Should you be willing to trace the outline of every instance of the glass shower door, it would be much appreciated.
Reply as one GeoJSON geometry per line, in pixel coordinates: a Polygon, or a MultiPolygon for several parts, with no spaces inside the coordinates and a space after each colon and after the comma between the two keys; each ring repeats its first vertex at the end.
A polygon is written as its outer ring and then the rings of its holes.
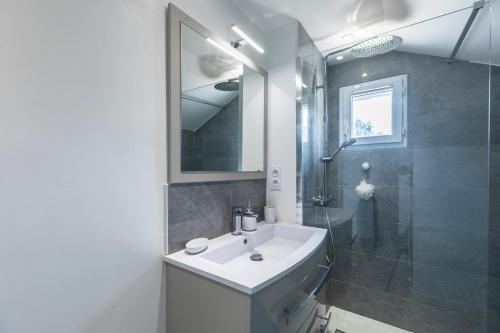
{"type": "MultiPolygon", "coordinates": [[[[485,2],[452,60],[452,52],[474,7],[468,8],[390,32],[403,38],[403,42],[397,50],[368,58],[347,58],[339,62],[334,56],[326,60],[325,89],[308,90],[302,86],[298,124],[301,128],[298,202],[302,203],[303,224],[326,228],[329,222],[335,224],[335,265],[327,301],[339,308],[398,327],[415,332],[500,332],[500,177],[500,1],[485,2]],[[354,146],[341,152],[328,168],[328,190],[333,200],[325,207],[314,206],[312,196],[323,192],[321,155],[339,147],[340,89],[407,74],[407,114],[406,145],[398,147],[354,146]],[[355,190],[363,178],[362,165],[365,161],[371,165],[366,181],[376,186],[374,198],[366,200],[357,196],[355,190]],[[316,100],[324,91],[326,103],[320,107],[316,100]],[[440,36],[453,36],[434,44],[440,36]]],[[[318,62],[313,55],[302,59],[301,72],[303,78],[323,74],[308,65],[318,62]]]]}

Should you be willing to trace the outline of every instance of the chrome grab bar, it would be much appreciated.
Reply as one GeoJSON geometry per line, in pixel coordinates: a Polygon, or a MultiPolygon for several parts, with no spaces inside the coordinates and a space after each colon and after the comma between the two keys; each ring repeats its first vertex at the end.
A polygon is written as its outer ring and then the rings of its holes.
{"type": "Polygon", "coordinates": [[[315,266],[324,270],[323,274],[322,274],[318,284],[312,288],[311,289],[308,293],[305,299],[299,304],[295,306],[291,309],[286,308],[284,311],[288,316],[292,316],[298,312],[304,304],[308,302],[310,299],[318,294],[325,283],[329,275],[334,264],[335,263],[331,263],[331,264],[327,266],[321,265],[317,265],[315,266]]]}

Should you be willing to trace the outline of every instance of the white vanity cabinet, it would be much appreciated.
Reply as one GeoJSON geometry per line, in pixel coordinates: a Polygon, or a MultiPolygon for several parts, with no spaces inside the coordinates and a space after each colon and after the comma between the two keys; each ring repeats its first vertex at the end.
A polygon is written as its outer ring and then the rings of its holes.
{"type": "MultiPolygon", "coordinates": [[[[310,332],[318,330],[320,319],[316,315],[318,310],[321,316],[323,311],[318,302],[321,296],[323,284],[327,281],[330,267],[326,261],[326,243],[324,237],[321,242],[307,257],[270,284],[254,292],[246,292],[218,282],[211,278],[167,262],[166,272],[167,300],[167,333],[220,333],[227,332],[235,333],[310,332]]],[[[255,262],[252,269],[259,270],[259,262],[255,262]]],[[[248,274],[254,273],[249,270],[248,274]]]]}

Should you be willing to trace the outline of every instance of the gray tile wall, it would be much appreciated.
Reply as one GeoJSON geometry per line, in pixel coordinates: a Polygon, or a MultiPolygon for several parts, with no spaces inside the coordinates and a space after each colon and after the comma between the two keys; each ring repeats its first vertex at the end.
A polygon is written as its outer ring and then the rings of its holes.
{"type": "Polygon", "coordinates": [[[491,119],[489,123],[489,66],[462,62],[447,64],[446,59],[401,52],[392,52],[388,54],[328,67],[329,147],[331,151],[338,146],[338,89],[343,86],[408,73],[408,148],[342,151],[330,170],[330,187],[335,193],[332,206],[350,208],[355,211],[357,237],[351,246],[338,246],[338,264],[329,291],[334,304],[351,311],[417,332],[500,332],[500,192],[497,188],[500,177],[500,149],[496,146],[489,146],[489,130],[491,130],[491,143],[499,144],[500,117],[496,101],[500,95],[498,68],[492,68],[491,119]],[[377,186],[375,198],[369,201],[359,201],[353,191],[361,179],[361,163],[367,160],[372,166],[368,181],[377,186]],[[368,78],[360,78],[363,72],[369,73],[368,78]]]}
{"type": "Polygon", "coordinates": [[[196,132],[182,129],[182,133],[181,156],[182,156],[181,163],[181,169],[184,171],[202,171],[202,152],[201,145],[198,144],[196,140],[196,132]]]}
{"type": "Polygon", "coordinates": [[[249,200],[262,221],[264,214],[264,207],[266,203],[266,179],[261,180],[187,184],[174,184],[168,186],[168,249],[170,253],[183,249],[187,241],[200,237],[215,238],[231,231],[231,206],[246,206],[249,200]]]}
{"type": "MultiPolygon", "coordinates": [[[[492,281],[488,281],[489,292],[488,295],[488,317],[500,322],[500,284],[497,282],[500,278],[500,67],[491,67],[491,79],[490,96],[491,100],[490,109],[490,170],[490,185],[489,202],[490,206],[489,215],[489,230],[488,249],[489,253],[488,258],[488,276],[496,278],[492,281]]],[[[500,332],[500,328],[497,328],[497,332],[500,332]]],[[[498,30],[494,33],[498,34],[498,30]]]]}
{"type": "Polygon", "coordinates": [[[236,97],[215,115],[211,118],[195,132],[186,130],[182,130],[182,171],[237,171],[239,159],[239,140],[240,130],[239,107],[239,98],[236,97]]]}

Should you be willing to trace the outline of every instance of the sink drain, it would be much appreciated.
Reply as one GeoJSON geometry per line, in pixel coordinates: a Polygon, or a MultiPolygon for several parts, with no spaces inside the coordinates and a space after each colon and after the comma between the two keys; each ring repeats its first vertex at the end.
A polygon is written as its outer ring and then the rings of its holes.
{"type": "Polygon", "coordinates": [[[251,260],[254,261],[263,261],[264,259],[262,255],[263,254],[258,253],[256,254],[252,254],[250,257],[251,260]]]}

